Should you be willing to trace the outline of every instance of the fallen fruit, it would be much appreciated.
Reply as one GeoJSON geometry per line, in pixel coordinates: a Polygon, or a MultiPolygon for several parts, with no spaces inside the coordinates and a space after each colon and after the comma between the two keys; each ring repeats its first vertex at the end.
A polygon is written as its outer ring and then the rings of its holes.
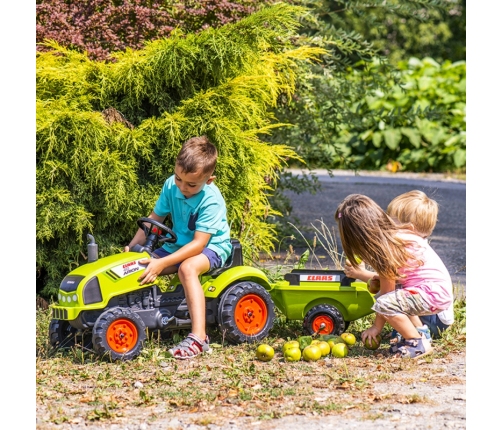
{"type": "Polygon", "coordinates": [[[265,344],[261,344],[257,347],[256,352],[256,358],[260,360],[261,361],[270,361],[274,356],[275,352],[273,348],[269,345],[265,344]]]}
{"type": "Polygon", "coordinates": [[[294,340],[291,340],[284,343],[282,349],[283,353],[288,349],[292,347],[300,348],[300,344],[298,341],[294,340]]]}
{"type": "Polygon", "coordinates": [[[336,336],[328,340],[327,341],[331,349],[335,344],[339,343],[344,342],[342,338],[340,336],[336,336]]]}
{"type": "Polygon", "coordinates": [[[297,347],[292,346],[292,347],[287,348],[284,352],[284,357],[285,361],[290,362],[295,362],[300,360],[302,356],[302,351],[297,347]]]}
{"type": "Polygon", "coordinates": [[[342,358],[348,355],[349,350],[348,349],[347,345],[344,343],[338,343],[333,346],[331,353],[334,357],[342,358]]]}
{"type": "Polygon", "coordinates": [[[342,333],[340,336],[345,343],[350,346],[354,345],[356,342],[356,338],[352,333],[344,332],[346,333],[342,333]]]}
{"type": "Polygon", "coordinates": [[[321,354],[323,358],[331,353],[331,348],[328,342],[324,341],[320,341],[317,345],[321,350],[321,354]]]}
{"type": "Polygon", "coordinates": [[[369,337],[364,341],[364,345],[366,349],[373,350],[375,350],[379,348],[381,341],[381,336],[379,335],[377,335],[376,340],[375,342],[375,339],[370,339],[369,337]]]}
{"type": "Polygon", "coordinates": [[[302,356],[305,361],[316,361],[320,359],[322,355],[321,349],[316,345],[310,345],[306,347],[305,347],[302,353],[302,356]]]}

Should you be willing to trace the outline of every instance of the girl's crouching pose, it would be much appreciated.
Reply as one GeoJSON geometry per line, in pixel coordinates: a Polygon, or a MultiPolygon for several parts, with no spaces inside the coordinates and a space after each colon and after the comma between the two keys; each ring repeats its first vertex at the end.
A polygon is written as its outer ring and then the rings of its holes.
{"type": "Polygon", "coordinates": [[[415,233],[412,226],[407,224],[397,224],[369,197],[358,194],[351,194],[340,203],[334,215],[338,225],[343,249],[351,265],[357,265],[357,259],[361,259],[369,264],[377,273],[380,280],[380,293],[373,307],[376,317],[373,326],[362,333],[362,340],[375,339],[387,322],[402,335],[402,340],[391,347],[390,352],[397,357],[415,358],[433,352],[429,341],[417,331],[416,327],[421,325],[419,316],[436,314],[448,308],[453,302],[452,282],[448,271],[442,261],[425,239],[415,233]],[[403,287],[395,289],[397,281],[403,287]]]}

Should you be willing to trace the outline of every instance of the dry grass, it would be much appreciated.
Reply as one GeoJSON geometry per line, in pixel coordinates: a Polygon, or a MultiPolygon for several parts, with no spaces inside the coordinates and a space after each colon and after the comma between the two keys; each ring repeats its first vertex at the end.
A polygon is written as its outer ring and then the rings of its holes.
{"type": "MultiPolygon", "coordinates": [[[[345,359],[329,357],[315,362],[285,362],[280,351],[283,341],[301,335],[301,321],[287,322],[280,314],[266,342],[277,351],[271,362],[259,362],[254,356],[256,344],[233,345],[222,344],[220,332],[210,331],[213,353],[185,361],[177,361],[167,357],[166,352],[174,340],[164,340],[157,336],[151,336],[138,359],[126,362],[112,362],[98,359],[91,351],[78,346],[66,351],[51,351],[47,336],[50,317],[49,310],[37,310],[37,326],[36,395],[38,428],[52,428],[56,424],[102,425],[104,429],[113,424],[138,421],[153,423],[167,417],[197,413],[198,425],[205,426],[227,420],[248,417],[258,421],[294,415],[322,416],[344,414],[349,410],[365,419],[376,419],[372,407],[396,404],[425,403],[430,401],[427,397],[392,394],[386,397],[373,391],[375,384],[383,383],[408,385],[427,381],[436,384],[463,383],[449,375],[445,366],[451,356],[465,351],[465,302],[457,302],[455,306],[457,321],[436,344],[436,353],[421,360],[393,360],[387,355],[385,342],[376,352],[365,350],[358,341],[345,359]]],[[[352,323],[349,329],[359,339],[360,332],[372,323],[372,315],[352,323]]]]}

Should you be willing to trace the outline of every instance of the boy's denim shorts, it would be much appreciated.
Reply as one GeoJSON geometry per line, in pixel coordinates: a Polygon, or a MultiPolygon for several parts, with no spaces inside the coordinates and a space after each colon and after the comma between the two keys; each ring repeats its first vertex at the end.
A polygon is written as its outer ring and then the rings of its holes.
{"type": "MultiPolygon", "coordinates": [[[[222,261],[220,257],[216,253],[216,252],[208,248],[204,248],[202,252],[208,259],[210,264],[210,270],[212,270],[221,267],[222,261]]],[[[162,258],[172,253],[167,251],[162,247],[152,252],[160,258],[162,258]]],[[[179,263],[175,266],[179,267],[181,263],[179,263]]]]}
{"type": "Polygon", "coordinates": [[[405,314],[409,316],[417,316],[430,315],[437,312],[432,312],[430,306],[422,297],[419,293],[413,293],[405,289],[396,289],[378,297],[372,308],[376,313],[386,316],[394,316],[398,314],[405,314]]]}

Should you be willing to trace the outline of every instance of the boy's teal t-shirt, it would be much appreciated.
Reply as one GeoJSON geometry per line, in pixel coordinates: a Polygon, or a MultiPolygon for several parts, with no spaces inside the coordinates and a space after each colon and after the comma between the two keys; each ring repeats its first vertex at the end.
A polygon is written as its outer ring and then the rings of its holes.
{"type": "Polygon", "coordinates": [[[175,184],[173,174],[165,182],[154,208],[154,213],[162,217],[167,216],[170,212],[173,223],[173,230],[177,237],[177,243],[163,243],[164,250],[172,253],[193,240],[195,230],[212,234],[207,247],[217,253],[224,265],[231,252],[230,229],[227,220],[227,214],[226,205],[220,191],[214,183],[206,184],[198,194],[187,199],[175,184]]]}

